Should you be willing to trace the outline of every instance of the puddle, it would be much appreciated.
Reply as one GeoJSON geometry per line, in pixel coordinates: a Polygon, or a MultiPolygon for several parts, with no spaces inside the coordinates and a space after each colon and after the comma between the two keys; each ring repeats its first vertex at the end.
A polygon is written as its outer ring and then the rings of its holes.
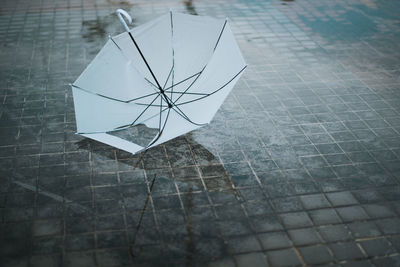
{"type": "Polygon", "coordinates": [[[184,3],[185,7],[189,14],[196,15],[198,15],[198,12],[197,14],[194,4],[193,6],[193,1],[191,0],[185,0],[184,2],[183,0],[183,5],[184,3]]]}
{"type": "Polygon", "coordinates": [[[107,32],[106,29],[110,23],[110,21],[106,19],[94,19],[96,20],[92,20],[84,21],[82,23],[82,37],[88,42],[92,42],[100,40],[104,38],[105,38],[107,32]]]}
{"type": "MultiPolygon", "coordinates": [[[[113,36],[118,34],[124,31],[124,30],[116,14],[111,12],[109,15],[90,20],[86,20],[82,22],[82,30],[81,34],[84,39],[89,43],[99,42],[104,43],[107,39],[109,35],[113,36]]],[[[135,25],[135,18],[132,18],[133,22],[128,26],[132,29],[135,25]]],[[[132,15],[129,11],[129,7],[125,9],[132,15]]],[[[119,7],[124,8],[123,5],[119,7]]]]}
{"type": "Polygon", "coordinates": [[[129,0],[127,1],[111,0],[107,0],[107,2],[114,6],[119,8],[126,9],[132,7],[134,4],[130,1],[129,0]]]}

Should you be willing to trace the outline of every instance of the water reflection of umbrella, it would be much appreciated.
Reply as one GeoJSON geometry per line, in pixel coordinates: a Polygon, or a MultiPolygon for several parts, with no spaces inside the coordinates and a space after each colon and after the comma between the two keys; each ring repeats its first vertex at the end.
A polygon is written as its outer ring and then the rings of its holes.
{"type": "Polygon", "coordinates": [[[206,17],[195,16],[171,12],[130,31],[121,15],[131,21],[130,17],[124,10],[117,10],[118,16],[127,31],[110,39],[91,63],[72,85],[78,134],[116,147],[129,152],[134,153],[162,143],[209,123],[245,69],[246,65],[227,21],[206,17]]]}
{"type": "MultiPolygon", "coordinates": [[[[167,236],[168,243],[165,248],[169,253],[178,253],[186,255],[187,262],[198,260],[208,260],[223,254],[225,244],[214,236],[217,232],[215,218],[212,212],[213,206],[209,204],[207,194],[213,203],[219,206],[223,203],[232,204],[238,200],[244,199],[239,190],[232,188],[232,179],[230,175],[218,159],[204,146],[196,141],[192,134],[177,137],[174,142],[151,148],[140,154],[134,155],[124,152],[88,139],[80,140],[78,144],[80,148],[90,151],[92,158],[100,158],[103,162],[108,159],[117,162],[120,170],[119,174],[121,179],[121,192],[118,196],[118,202],[124,204],[128,217],[128,227],[131,234],[130,251],[135,257],[136,262],[142,260],[149,252],[147,247],[152,247],[155,254],[159,253],[156,248],[148,245],[159,242],[155,239],[161,235],[167,236]],[[170,201],[160,207],[160,200],[178,198],[178,192],[183,204],[184,209],[181,208],[181,202],[170,201]],[[184,162],[174,156],[183,154],[188,159],[184,162]],[[213,167],[213,172],[203,171],[203,167],[213,167]],[[160,228],[154,227],[154,215],[160,228]],[[132,187],[142,188],[133,192],[132,194],[132,187]],[[147,185],[147,192],[140,190],[147,185]],[[144,171],[146,175],[139,175],[140,171],[144,171]],[[163,161],[168,161],[165,166],[163,161]],[[197,174],[196,168],[200,169],[197,174]],[[207,182],[213,180],[218,182],[207,182]],[[154,213],[150,210],[154,209],[154,213]]],[[[225,224],[222,220],[218,224],[225,224]]]]}

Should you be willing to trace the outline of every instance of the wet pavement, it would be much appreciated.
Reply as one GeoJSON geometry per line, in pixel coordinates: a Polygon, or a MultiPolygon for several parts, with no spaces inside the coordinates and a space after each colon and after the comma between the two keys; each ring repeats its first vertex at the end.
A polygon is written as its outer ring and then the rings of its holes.
{"type": "Polygon", "coordinates": [[[292,1],[231,0],[187,1],[74,1],[6,1],[0,3],[0,223],[0,266],[186,266],[400,266],[400,36],[400,2],[379,0],[343,1],[298,0],[292,1]],[[120,7],[128,9],[137,26],[170,10],[222,18],[228,17],[249,67],[226,100],[211,124],[135,156],[74,134],[76,130],[72,94],[68,84],[74,81],[105,43],[107,37],[123,31],[113,11],[120,7]]]}

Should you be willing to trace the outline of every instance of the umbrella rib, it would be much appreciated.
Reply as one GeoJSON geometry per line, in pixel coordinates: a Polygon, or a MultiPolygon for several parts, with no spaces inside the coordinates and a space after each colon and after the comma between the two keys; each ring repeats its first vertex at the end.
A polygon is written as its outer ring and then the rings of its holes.
{"type": "MultiPolygon", "coordinates": [[[[214,53],[219,43],[226,26],[227,22],[227,20],[225,20],[224,24],[221,30],[218,38],[215,45],[213,52],[214,53]]],[[[202,69],[199,73],[199,74],[191,84],[185,89],[184,93],[186,93],[193,85],[201,75],[206,67],[207,67],[208,63],[202,68],[202,69]]],[[[177,98],[174,102],[174,105],[181,97],[185,94],[183,94],[177,98]]]]}
{"type": "Polygon", "coordinates": [[[149,80],[146,78],[143,79],[147,82],[156,89],[157,89],[157,94],[158,92],[159,94],[158,90],[159,91],[158,87],[149,80]]]}
{"type": "Polygon", "coordinates": [[[174,86],[174,81],[175,67],[174,56],[174,52],[173,54],[173,59],[172,72],[171,85],[172,83],[171,88],[171,92],[170,90],[171,96],[171,101],[173,101],[172,98],[173,98],[174,86]]]}
{"type": "Polygon", "coordinates": [[[197,101],[214,94],[221,90],[235,79],[238,75],[244,71],[247,66],[248,65],[246,65],[232,78],[226,83],[218,89],[204,96],[200,97],[199,98],[188,101],[181,103],[175,104],[174,102],[174,106],[178,106],[183,105],[197,101]]]}
{"type": "Polygon", "coordinates": [[[166,81],[165,82],[164,86],[163,87],[164,92],[166,90],[164,89],[166,85],[167,84],[173,70],[173,66],[172,66],[166,81]]]}
{"type": "Polygon", "coordinates": [[[181,94],[196,95],[209,95],[206,93],[202,93],[188,92],[184,92],[176,91],[172,93],[177,94],[181,94]]]}
{"type": "Polygon", "coordinates": [[[193,122],[181,109],[179,109],[175,104],[173,108],[174,110],[174,111],[184,119],[189,122],[195,125],[199,126],[203,126],[207,124],[207,123],[200,124],[200,123],[193,122]]]}
{"type": "Polygon", "coordinates": [[[160,95],[156,95],[158,96],[154,98],[151,102],[139,115],[131,124],[129,124],[117,127],[116,129],[115,127],[115,130],[127,127],[133,126],[134,124],[144,113],[155,101],[160,95]]]}
{"type": "Polygon", "coordinates": [[[162,96],[160,99],[160,107],[159,122],[159,131],[160,133],[161,126],[162,112],[162,96]]]}
{"type": "Polygon", "coordinates": [[[196,123],[191,120],[190,119],[183,111],[169,99],[169,101],[171,101],[172,105],[171,109],[172,108],[173,108],[175,112],[189,122],[195,125],[200,126],[207,125],[205,124],[207,123],[203,124],[196,123]],[[174,109],[176,108],[177,110],[174,109]]]}
{"type": "Polygon", "coordinates": [[[109,37],[111,40],[122,53],[122,50],[118,44],[116,43],[112,37],[113,36],[109,36],[109,37]]]}
{"type": "MultiPolygon", "coordinates": [[[[126,128],[133,127],[129,124],[127,125],[120,126],[114,129],[115,130],[122,130],[122,128],[126,128]]],[[[158,115],[156,114],[155,114],[141,122],[142,123],[146,122],[146,121],[151,119],[155,117],[156,116],[158,115]]],[[[163,112],[169,108],[165,108],[161,111],[163,112]]]]}
{"type": "Polygon", "coordinates": [[[136,98],[129,100],[122,100],[106,96],[101,94],[95,93],[91,91],[75,85],[73,84],[70,85],[75,88],[91,94],[105,98],[111,100],[123,103],[128,103],[145,98],[160,93],[156,92],[149,94],[136,98]]]}
{"type": "Polygon", "coordinates": [[[172,109],[168,109],[168,112],[162,128],[159,132],[156,138],[147,145],[146,148],[148,148],[156,142],[158,141],[162,134],[164,129],[165,129],[166,124],[169,117],[170,111],[172,109]]]}
{"type": "Polygon", "coordinates": [[[139,115],[131,124],[131,127],[144,113],[155,101],[160,95],[160,94],[156,97],[155,97],[153,101],[142,111],[139,115]]]}
{"type": "MultiPolygon", "coordinates": [[[[173,23],[172,10],[170,10],[170,14],[171,28],[171,39],[172,57],[172,68],[171,70],[173,71],[172,76],[172,80],[171,97],[171,102],[173,97],[172,93],[174,89],[174,76],[175,58],[174,41],[174,30],[173,23]]],[[[166,89],[164,88],[163,88],[164,90],[166,89]]]]}
{"type": "Polygon", "coordinates": [[[217,41],[215,45],[214,50],[215,51],[219,43],[221,37],[224,31],[225,27],[227,23],[227,20],[225,20],[224,24],[220,33],[217,41]]]}
{"type": "Polygon", "coordinates": [[[134,103],[137,105],[146,106],[156,107],[160,107],[160,106],[165,108],[169,107],[165,105],[160,104],[162,105],[156,104],[152,104],[138,103],[134,103]]]}
{"type": "Polygon", "coordinates": [[[197,75],[200,75],[202,71],[199,72],[192,75],[187,78],[186,78],[181,81],[177,83],[172,85],[172,86],[166,88],[164,91],[166,91],[174,87],[175,86],[176,86],[192,78],[197,75]]]}
{"type": "Polygon", "coordinates": [[[180,94],[182,95],[178,97],[173,103],[174,105],[184,94],[185,93],[193,86],[193,85],[201,75],[205,68],[206,68],[207,64],[203,67],[203,68],[199,73],[199,74],[192,82],[185,90],[183,94],[180,94]]]}

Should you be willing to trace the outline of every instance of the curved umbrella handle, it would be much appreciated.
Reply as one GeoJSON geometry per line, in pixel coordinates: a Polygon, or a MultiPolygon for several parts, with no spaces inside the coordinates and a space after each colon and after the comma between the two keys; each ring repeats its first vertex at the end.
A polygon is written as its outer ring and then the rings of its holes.
{"type": "Polygon", "coordinates": [[[119,19],[121,23],[127,32],[129,32],[130,31],[128,26],[123,17],[124,16],[128,21],[130,25],[132,23],[132,19],[131,17],[125,10],[121,9],[117,9],[116,12],[119,19]]]}

